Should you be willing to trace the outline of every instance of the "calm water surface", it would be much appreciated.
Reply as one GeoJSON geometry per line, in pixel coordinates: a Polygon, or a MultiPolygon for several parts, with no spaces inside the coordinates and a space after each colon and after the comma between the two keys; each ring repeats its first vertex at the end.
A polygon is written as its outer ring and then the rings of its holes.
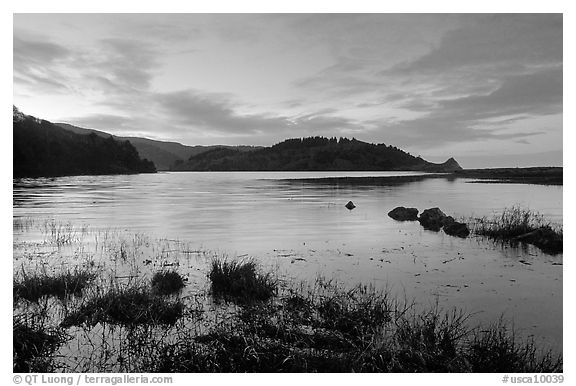
{"type": "MultiPolygon", "coordinates": [[[[15,181],[13,193],[14,218],[51,218],[97,229],[118,228],[192,243],[202,248],[232,255],[251,255],[280,268],[283,273],[296,279],[311,279],[320,274],[348,283],[367,282],[387,287],[400,295],[415,299],[421,304],[439,303],[443,307],[459,307],[473,313],[477,321],[495,321],[502,313],[525,335],[532,335],[555,348],[562,348],[562,264],[562,256],[548,256],[533,248],[518,249],[496,245],[483,239],[469,238],[464,240],[423,230],[417,222],[398,223],[386,215],[396,205],[420,208],[438,207],[454,217],[483,216],[501,212],[503,208],[518,205],[538,211],[554,222],[562,224],[562,187],[512,184],[477,184],[465,179],[432,179],[391,186],[339,186],[290,181],[285,179],[327,176],[395,175],[416,173],[299,173],[185,172],[123,176],[85,176],[15,181]],[[350,199],[358,206],[350,212],[344,206],[350,199]]],[[[15,229],[15,240],[21,237],[15,229]]]]}

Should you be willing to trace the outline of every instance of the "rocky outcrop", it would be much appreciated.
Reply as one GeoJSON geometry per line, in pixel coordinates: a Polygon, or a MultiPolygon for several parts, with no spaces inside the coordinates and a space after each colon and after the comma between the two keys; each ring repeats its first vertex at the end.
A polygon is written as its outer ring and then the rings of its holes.
{"type": "Polygon", "coordinates": [[[444,225],[445,221],[449,221],[448,216],[438,208],[432,208],[424,210],[418,219],[420,223],[425,229],[438,232],[444,225]]]}
{"type": "Polygon", "coordinates": [[[463,170],[463,169],[454,158],[450,157],[446,162],[439,164],[432,164],[425,167],[424,170],[428,172],[443,173],[449,173],[461,170],[463,170]]]}
{"type": "Polygon", "coordinates": [[[388,213],[388,216],[397,221],[418,221],[418,212],[419,212],[417,208],[405,208],[407,207],[397,207],[388,213]]]}

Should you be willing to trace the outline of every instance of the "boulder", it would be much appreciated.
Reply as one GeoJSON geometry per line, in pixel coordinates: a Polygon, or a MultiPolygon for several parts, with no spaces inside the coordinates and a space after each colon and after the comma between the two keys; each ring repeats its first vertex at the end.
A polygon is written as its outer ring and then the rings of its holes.
{"type": "Polygon", "coordinates": [[[405,208],[407,207],[397,207],[388,213],[388,216],[397,221],[418,221],[418,212],[419,212],[417,208],[405,208]]]}
{"type": "Polygon", "coordinates": [[[351,201],[350,201],[344,206],[348,209],[351,210],[355,208],[356,207],[354,203],[351,201]]]}
{"type": "Polygon", "coordinates": [[[455,223],[455,219],[451,216],[446,216],[442,221],[442,226],[445,227],[451,225],[455,223]]]}
{"type": "Polygon", "coordinates": [[[434,231],[438,232],[442,227],[448,216],[444,213],[437,207],[428,209],[423,211],[418,219],[420,223],[425,229],[434,231]]]}
{"type": "Polygon", "coordinates": [[[443,227],[444,232],[449,235],[464,238],[468,237],[470,233],[470,231],[467,225],[468,224],[457,222],[452,219],[452,222],[450,223],[445,224],[443,227]]]}

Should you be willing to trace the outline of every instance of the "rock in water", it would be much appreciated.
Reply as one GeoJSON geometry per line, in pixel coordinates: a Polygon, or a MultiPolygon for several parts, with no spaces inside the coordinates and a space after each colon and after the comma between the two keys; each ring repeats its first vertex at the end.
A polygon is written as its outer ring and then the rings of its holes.
{"type": "Polygon", "coordinates": [[[397,207],[388,213],[388,216],[395,220],[400,221],[414,221],[418,220],[418,212],[419,212],[417,208],[407,208],[400,206],[402,207],[397,207]]]}
{"type": "Polygon", "coordinates": [[[442,221],[442,226],[444,227],[449,226],[455,223],[456,222],[454,218],[451,216],[446,216],[442,221]]]}
{"type": "Polygon", "coordinates": [[[432,208],[424,210],[418,219],[420,223],[425,229],[434,231],[438,232],[442,227],[447,219],[446,214],[442,212],[439,208],[435,207],[437,208],[432,208]]]}
{"type": "Polygon", "coordinates": [[[351,210],[355,208],[356,207],[352,201],[350,201],[344,206],[348,209],[351,210]]]}
{"type": "Polygon", "coordinates": [[[468,237],[470,233],[470,231],[467,225],[467,224],[454,221],[453,221],[449,224],[445,224],[443,228],[444,232],[449,235],[464,238],[468,237]]]}

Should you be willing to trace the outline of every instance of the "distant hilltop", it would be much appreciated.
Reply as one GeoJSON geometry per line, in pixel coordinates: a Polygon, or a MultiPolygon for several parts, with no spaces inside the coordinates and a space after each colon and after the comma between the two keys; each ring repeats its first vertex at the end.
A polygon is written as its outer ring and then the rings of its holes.
{"type": "Polygon", "coordinates": [[[249,151],[241,151],[231,148],[218,148],[194,155],[184,162],[179,162],[174,165],[173,170],[184,171],[405,171],[452,172],[462,169],[458,162],[452,158],[441,164],[435,164],[414,156],[394,146],[383,144],[372,144],[354,139],[342,138],[308,137],[302,138],[289,139],[269,147],[260,148],[249,151]]]}

